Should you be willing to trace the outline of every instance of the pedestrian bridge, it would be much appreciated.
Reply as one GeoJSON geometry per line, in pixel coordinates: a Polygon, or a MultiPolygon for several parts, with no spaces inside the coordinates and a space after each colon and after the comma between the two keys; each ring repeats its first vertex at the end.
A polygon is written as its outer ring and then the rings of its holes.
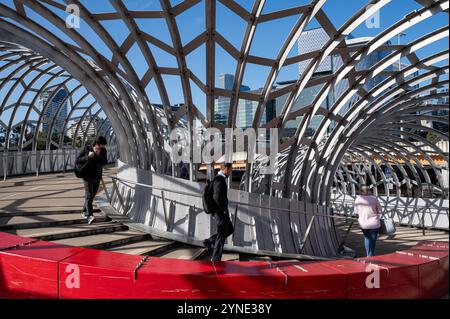
{"type": "MultiPolygon", "coordinates": [[[[404,236],[394,247],[411,233],[415,243],[429,236],[448,234],[449,221],[448,138],[448,0],[407,0],[403,6],[391,0],[362,1],[349,6],[344,18],[335,11],[337,0],[289,1],[264,0],[246,1],[205,0],[153,1],[146,6],[130,0],[113,0],[103,7],[92,1],[9,0],[0,2],[0,163],[2,214],[0,226],[22,238],[8,237],[7,256],[14,259],[11,247],[23,249],[35,246],[21,237],[48,239],[66,245],[198,259],[205,255],[198,243],[215,229],[210,217],[203,213],[200,196],[204,182],[214,174],[214,162],[196,161],[198,145],[204,146],[215,136],[217,149],[225,149],[226,129],[244,128],[273,130],[279,135],[273,140],[266,134],[256,134],[254,143],[247,142],[241,177],[230,186],[230,211],[237,232],[225,243],[230,259],[244,260],[249,258],[319,260],[360,255],[351,202],[364,184],[383,202],[383,214],[394,219],[404,236]],[[99,225],[84,225],[79,217],[79,181],[69,177],[79,148],[101,134],[107,137],[110,163],[115,167],[105,177],[102,194],[97,201],[99,225]],[[384,11],[393,15],[387,22],[367,31],[377,14],[384,11]],[[65,198],[64,206],[52,203],[53,198],[65,198]],[[175,161],[179,151],[186,155],[182,161],[175,161]]],[[[274,265],[278,277],[288,279],[291,271],[274,265]]],[[[447,249],[433,240],[427,247],[447,249]]],[[[444,255],[426,255],[447,263],[444,255]]],[[[418,259],[411,261],[418,272],[418,259]]]]}

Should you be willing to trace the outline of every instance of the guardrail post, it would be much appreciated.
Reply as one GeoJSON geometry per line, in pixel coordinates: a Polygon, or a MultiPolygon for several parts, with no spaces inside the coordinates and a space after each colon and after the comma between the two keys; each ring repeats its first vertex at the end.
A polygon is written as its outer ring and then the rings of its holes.
{"type": "MultiPolygon", "coordinates": [[[[111,205],[113,205],[114,196],[115,190],[114,185],[113,186],[111,190],[111,205]]],[[[114,184],[114,178],[113,180],[112,178],[112,183],[114,184]]]]}
{"type": "Polygon", "coordinates": [[[101,178],[102,186],[102,187],[104,191],[106,196],[109,203],[112,204],[112,197],[109,196],[109,192],[108,191],[105,183],[103,177],[101,178]]]}
{"type": "Polygon", "coordinates": [[[118,188],[114,179],[113,180],[113,187],[117,193],[118,198],[121,205],[124,211],[125,214],[126,212],[126,208],[124,204],[123,199],[118,188]]]}
{"type": "Polygon", "coordinates": [[[63,162],[63,174],[65,174],[66,170],[66,155],[64,147],[62,150],[63,159],[62,164],[63,162]]]}
{"type": "Polygon", "coordinates": [[[38,152],[37,150],[33,151],[35,152],[35,171],[37,177],[38,175],[38,164],[39,166],[38,161],[38,152]]]}
{"type": "Polygon", "coordinates": [[[170,229],[169,228],[169,223],[167,214],[167,210],[166,205],[164,192],[165,191],[161,190],[161,197],[163,206],[163,210],[166,226],[166,230],[170,229]]]}
{"type": "Polygon", "coordinates": [[[233,229],[234,229],[231,240],[231,244],[234,246],[235,231],[236,225],[237,216],[238,204],[236,204],[235,209],[235,210],[233,218],[233,229]]]}
{"type": "Polygon", "coordinates": [[[40,176],[39,175],[40,166],[42,165],[42,158],[45,158],[45,152],[42,156],[43,151],[40,151],[39,162],[36,167],[36,176],[40,176]]]}
{"type": "Polygon", "coordinates": [[[421,223],[422,221],[422,235],[425,236],[426,236],[425,229],[425,212],[426,208],[423,208],[422,211],[423,211],[422,214],[421,223]]]}
{"type": "Polygon", "coordinates": [[[347,239],[353,225],[354,221],[352,220],[342,240],[341,241],[340,245],[339,243],[338,251],[342,251],[341,250],[345,243],[347,239]]]}
{"type": "Polygon", "coordinates": [[[302,254],[304,248],[307,241],[309,237],[310,232],[312,228],[312,226],[316,216],[312,216],[311,220],[309,224],[305,233],[305,235],[301,243],[300,248],[300,254],[302,254]]]}
{"type": "Polygon", "coordinates": [[[4,153],[4,155],[2,159],[3,161],[3,167],[4,177],[4,181],[6,181],[7,175],[7,168],[8,170],[7,163],[7,159],[8,153],[4,153]]]}

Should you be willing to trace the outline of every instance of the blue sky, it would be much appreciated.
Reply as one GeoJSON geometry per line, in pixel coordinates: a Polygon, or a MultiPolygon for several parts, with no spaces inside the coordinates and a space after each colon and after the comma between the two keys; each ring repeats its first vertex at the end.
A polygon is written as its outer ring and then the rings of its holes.
{"type": "MultiPolygon", "coordinates": [[[[299,15],[262,24],[257,28],[251,54],[269,58],[274,58],[289,32],[299,17],[299,15]]],[[[414,0],[394,0],[380,11],[381,29],[368,29],[364,23],[352,33],[356,37],[367,36],[374,36],[420,6],[414,0]]],[[[218,2],[217,7],[217,30],[231,42],[236,48],[240,48],[246,24],[243,20],[218,2]]],[[[176,18],[180,29],[183,44],[187,43],[205,30],[205,5],[203,1],[176,18]]],[[[337,29],[357,11],[365,5],[366,1],[356,0],[328,0],[323,9],[337,29]]],[[[406,43],[437,28],[448,25],[448,15],[442,13],[406,31],[406,35],[402,39],[402,43],[406,43]]],[[[138,19],[137,23],[142,30],[171,45],[171,39],[165,20],[161,19],[138,19]]],[[[255,89],[261,87],[266,80],[269,69],[261,66],[250,64],[247,66],[244,83],[255,89]]],[[[205,47],[202,46],[187,56],[188,67],[204,82],[206,73],[205,58],[205,47]]],[[[236,63],[223,49],[217,46],[216,77],[222,73],[235,73],[236,63]]],[[[163,75],[172,104],[184,102],[179,77],[163,75]]],[[[102,24],[109,30],[116,42],[120,45],[130,33],[122,21],[103,21],[102,24]]],[[[267,0],[263,13],[275,11],[309,3],[309,0],[267,0]]],[[[111,58],[111,53],[98,37],[85,23],[81,22],[80,32],[107,58],[111,58]]],[[[136,43],[127,54],[139,76],[143,76],[148,67],[136,43]]],[[[159,0],[123,0],[129,10],[161,10],[159,0]]],[[[111,4],[106,0],[82,0],[81,2],[94,13],[111,12],[115,11],[111,4]]],[[[176,59],[163,51],[151,45],[151,49],[159,65],[165,67],[177,67],[176,59]]],[[[73,43],[67,36],[39,15],[27,9],[27,14],[32,18],[68,42],[73,43]]],[[[436,52],[448,48],[447,38],[438,42],[431,48],[423,49],[418,52],[419,57],[427,56],[432,52],[436,52]]],[[[297,65],[292,65],[283,69],[277,81],[291,80],[297,77],[297,65]]],[[[204,112],[205,97],[198,87],[192,83],[194,103],[204,112]]],[[[146,89],[152,103],[159,103],[160,99],[153,80],[146,89]]],[[[235,0],[249,11],[253,5],[253,0],[235,0]]],[[[12,6],[13,0],[0,0],[0,3],[12,6]]],[[[314,20],[307,28],[319,27],[318,23],[314,20]]],[[[67,14],[62,11],[56,11],[59,16],[65,18],[67,14]]],[[[297,47],[289,54],[293,56],[297,54],[297,47]]],[[[171,1],[172,5],[177,5],[181,0],[171,1]]],[[[5,95],[4,90],[0,94],[0,101],[5,95]]]]}

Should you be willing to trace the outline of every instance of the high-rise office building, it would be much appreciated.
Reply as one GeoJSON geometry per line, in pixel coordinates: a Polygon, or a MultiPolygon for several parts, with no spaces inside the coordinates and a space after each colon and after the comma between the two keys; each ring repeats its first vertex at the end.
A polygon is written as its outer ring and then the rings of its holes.
{"type": "Polygon", "coordinates": [[[54,88],[48,89],[41,93],[40,98],[39,105],[40,109],[43,113],[42,121],[39,130],[46,133],[62,133],[64,122],[67,116],[67,102],[66,98],[68,94],[65,88],[59,89],[55,94],[55,90],[54,88]],[[53,121],[53,131],[49,132],[51,127],[53,121]]]}
{"type": "Polygon", "coordinates": [[[85,135],[89,137],[94,137],[97,135],[100,124],[103,120],[98,117],[87,116],[80,121],[79,119],[73,122],[69,127],[67,131],[67,136],[72,139],[77,136],[83,136],[85,135]]]}
{"type": "Polygon", "coordinates": [[[218,78],[218,80],[217,87],[220,88],[228,90],[232,90],[233,88],[235,76],[231,74],[220,74],[218,78]]]}
{"type": "MultiPolygon", "coordinates": [[[[447,118],[449,114],[449,108],[440,108],[442,109],[431,111],[431,115],[437,118],[441,116],[441,120],[437,121],[438,120],[422,120],[422,125],[427,126],[436,130],[442,133],[449,133],[449,126],[447,118]]],[[[448,96],[444,96],[446,97],[441,97],[428,100],[426,103],[432,105],[449,105],[449,100],[448,96]]],[[[448,95],[449,89],[443,89],[438,92],[441,93],[447,93],[448,95]]]]}
{"type": "MultiPolygon", "coordinates": [[[[258,102],[250,100],[240,99],[236,113],[236,127],[243,130],[252,127],[258,104],[258,102]]],[[[227,125],[231,100],[227,97],[220,96],[215,98],[215,122],[222,124],[227,125]]],[[[228,74],[223,74],[219,76],[218,83],[218,87],[227,90],[232,90],[233,88],[235,78],[234,75],[228,74]]],[[[272,100],[265,107],[261,123],[264,124],[275,116],[274,105],[272,100]],[[272,116],[269,120],[268,116],[272,116]]],[[[249,87],[245,85],[241,85],[240,91],[243,92],[261,93],[261,89],[252,91],[249,87]]]]}
{"type": "MultiPolygon", "coordinates": [[[[323,28],[317,28],[304,31],[298,39],[298,55],[305,54],[322,49],[325,44],[329,41],[329,36],[323,28]]],[[[337,54],[332,54],[324,59],[314,72],[312,78],[335,73],[343,66],[343,61],[341,56],[337,54]]],[[[311,104],[322,88],[323,84],[310,87],[304,89],[295,103],[291,111],[296,111],[311,104]]],[[[332,88],[321,105],[324,108],[329,109],[349,87],[348,79],[343,79],[332,88]]],[[[360,61],[355,67],[356,71],[370,70],[371,67],[388,55],[388,52],[382,51],[375,51],[360,61]]],[[[346,43],[348,47],[365,45],[373,39],[369,37],[357,38],[350,35],[346,38],[346,43]]],[[[308,137],[314,134],[324,115],[315,115],[311,121],[305,133],[308,137]]],[[[385,76],[376,76],[366,82],[363,87],[367,90],[369,90],[385,79],[385,76]]],[[[287,123],[285,135],[291,135],[303,117],[299,117],[294,121],[287,123]]],[[[359,100],[359,96],[355,95],[342,107],[339,113],[344,114],[354,104],[359,100]]],[[[305,72],[311,60],[307,60],[299,62],[299,78],[305,72]]],[[[277,114],[279,114],[285,103],[287,96],[283,96],[277,99],[277,114]]],[[[280,86],[291,84],[290,82],[285,82],[280,86]]],[[[389,70],[393,70],[392,66],[389,70]]]]}
{"type": "MultiPolygon", "coordinates": [[[[301,34],[297,42],[299,55],[306,54],[315,51],[320,50],[326,43],[329,39],[329,37],[323,28],[313,28],[315,29],[306,30],[301,34]]],[[[315,73],[329,73],[333,71],[333,61],[331,56],[327,56],[324,60],[318,67],[315,71],[315,73]]],[[[303,74],[306,69],[311,61],[311,59],[299,62],[299,75],[303,74]]]]}
{"type": "MultiPolygon", "coordinates": [[[[298,44],[298,54],[300,55],[319,50],[327,43],[329,37],[323,28],[308,29],[299,37],[298,44]]],[[[245,129],[252,126],[252,125],[258,102],[240,99],[236,116],[236,127],[245,129]]],[[[315,69],[312,78],[336,73],[343,65],[343,61],[340,55],[336,54],[331,54],[315,69]]],[[[294,103],[291,112],[299,110],[312,104],[324,85],[320,84],[315,86],[305,88],[294,103]]],[[[288,97],[287,94],[268,102],[267,104],[260,124],[265,124],[276,116],[280,115],[288,97]]],[[[331,89],[326,98],[322,103],[321,107],[329,109],[349,87],[348,79],[344,79],[331,89]]],[[[230,104],[230,98],[226,97],[217,97],[215,103],[215,121],[222,124],[227,124],[230,104]]],[[[356,71],[370,70],[371,67],[388,55],[388,52],[382,51],[375,51],[360,61],[356,66],[356,71]]],[[[300,116],[286,123],[283,137],[289,137],[294,134],[303,118],[304,117],[300,116]]],[[[230,74],[224,74],[219,76],[218,83],[218,87],[227,90],[233,90],[234,76],[230,74]]],[[[305,133],[306,136],[311,136],[315,133],[324,116],[319,114],[312,117],[305,133]]],[[[365,45],[373,39],[369,37],[357,38],[350,35],[346,38],[346,43],[348,47],[365,45]]],[[[368,90],[374,87],[385,79],[385,76],[377,76],[367,80],[363,87],[368,90]]],[[[343,115],[354,104],[359,100],[359,96],[355,95],[342,107],[339,113],[343,115]]],[[[303,74],[311,61],[310,59],[299,63],[299,77],[303,74]]],[[[276,89],[282,88],[295,82],[295,80],[291,81],[286,81],[277,83],[276,89]]],[[[240,91],[248,91],[257,93],[261,93],[261,90],[250,91],[249,87],[243,86],[240,91]]],[[[393,71],[396,67],[391,67],[386,71],[393,71]]],[[[332,124],[328,129],[332,129],[332,124]]]]}

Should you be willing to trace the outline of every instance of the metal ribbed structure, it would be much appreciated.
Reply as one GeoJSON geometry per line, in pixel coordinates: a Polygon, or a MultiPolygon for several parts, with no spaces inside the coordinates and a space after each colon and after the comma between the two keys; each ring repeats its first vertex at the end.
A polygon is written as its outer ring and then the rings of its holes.
{"type": "MultiPolygon", "coordinates": [[[[391,0],[374,0],[365,2],[340,25],[335,25],[327,6],[332,0],[299,1],[297,5],[269,11],[270,0],[241,1],[219,0],[154,1],[137,5],[125,0],[105,0],[101,11],[89,1],[67,0],[13,0],[0,2],[0,69],[11,73],[2,78],[1,86],[11,83],[23,92],[41,93],[22,80],[22,69],[35,74],[35,78],[59,76],[60,80],[79,84],[68,88],[70,100],[80,90],[85,90],[95,103],[86,107],[86,113],[104,112],[111,126],[112,144],[117,144],[123,164],[135,171],[178,176],[177,167],[170,161],[169,150],[173,143],[164,132],[180,126],[187,127],[191,137],[196,126],[219,129],[236,128],[240,99],[251,101],[256,105],[251,128],[276,128],[283,137],[292,121],[297,121],[293,133],[280,140],[275,174],[260,174],[262,164],[247,161],[242,186],[242,196],[258,194],[275,200],[281,198],[322,207],[325,215],[344,206],[335,204],[344,196],[354,196],[361,184],[370,185],[376,194],[380,190],[387,197],[385,202],[392,206],[392,199],[408,204],[403,198],[427,198],[430,191],[444,201],[433,204],[440,215],[439,206],[447,210],[447,224],[433,220],[432,225],[448,225],[448,150],[425,138],[424,134],[432,135],[448,145],[448,135],[430,126],[426,122],[447,122],[449,115],[434,115],[436,111],[448,110],[448,104],[439,102],[448,98],[448,50],[439,50],[435,44],[448,38],[448,26],[433,23],[438,15],[448,15],[449,0],[405,0],[415,11],[398,13],[396,21],[372,31],[365,43],[352,45],[347,37],[380,10],[390,10],[391,0]],[[267,25],[287,19],[296,19],[287,35],[273,28],[283,39],[275,57],[260,56],[254,48],[258,31],[267,25]],[[313,26],[323,28],[328,39],[321,47],[306,54],[296,54],[294,49],[302,35],[313,26]],[[233,89],[219,88],[216,82],[219,50],[224,52],[235,62],[233,89]],[[219,12],[226,10],[240,20],[245,27],[237,43],[218,29],[219,12]],[[263,85],[258,91],[242,91],[246,74],[256,67],[266,69],[263,85]],[[179,21],[195,12],[204,24],[199,33],[185,40],[186,24],[179,21]],[[281,87],[276,86],[284,71],[302,62],[305,68],[293,82],[281,87]],[[227,123],[217,123],[215,115],[215,101],[219,96],[229,99],[227,123]],[[267,103],[282,96],[286,97],[276,116],[267,123],[262,122],[267,103]],[[391,39],[424,25],[425,31],[407,44],[392,44],[391,39]],[[68,28],[66,22],[68,4],[79,11],[81,28],[68,28]],[[338,57],[340,64],[332,74],[317,74],[323,62],[331,56],[338,57]],[[174,102],[170,93],[173,89],[168,78],[176,78],[179,92],[183,99],[181,107],[175,112],[171,108],[174,102]],[[320,87],[311,102],[298,109],[296,104],[303,91],[312,87],[320,87]],[[361,69],[360,62],[379,51],[388,52],[368,69],[361,69]],[[166,40],[159,39],[148,25],[158,20],[167,31],[166,40]],[[345,87],[326,109],[321,106],[327,97],[345,82],[345,87]],[[202,55],[201,68],[204,74],[195,73],[191,57],[200,51],[202,55]],[[321,115],[320,122],[312,135],[307,133],[316,117],[321,115]],[[381,81],[369,88],[366,84],[375,77],[382,77],[381,81]],[[201,92],[203,99],[199,104],[193,92],[201,92]],[[115,34],[118,27],[126,35],[121,38],[115,34]],[[386,168],[392,172],[392,178],[386,176],[386,168]],[[135,63],[137,54],[143,62],[135,63]]],[[[325,218],[315,230],[316,240],[328,242],[309,248],[308,254],[331,255],[338,245],[332,220],[325,218]]],[[[36,148],[38,138],[25,142],[23,129],[16,149],[20,150],[29,144],[36,148]]],[[[9,104],[4,99],[0,114],[23,107],[20,102],[9,104]]],[[[10,122],[0,122],[9,136],[18,123],[12,114],[10,122]]],[[[190,182],[195,183],[196,169],[191,149],[189,168],[190,182]]],[[[64,143],[64,133],[56,143],[51,141],[50,134],[46,142],[47,149],[54,144],[61,148],[64,143]]],[[[67,116],[67,122],[82,103],[75,99],[67,116]]],[[[299,253],[298,246],[292,245],[277,252],[299,253]]],[[[136,192],[129,201],[141,202],[136,192]]],[[[135,173],[123,177],[140,180],[135,173]]],[[[32,102],[29,106],[30,113],[37,107],[32,102]]],[[[292,231],[293,224],[287,221],[286,227],[292,231]]],[[[248,240],[241,240],[240,246],[248,245],[248,240]]],[[[6,144],[4,151],[10,150],[12,145],[6,144]]],[[[21,123],[29,122],[28,114],[21,123]]]]}

